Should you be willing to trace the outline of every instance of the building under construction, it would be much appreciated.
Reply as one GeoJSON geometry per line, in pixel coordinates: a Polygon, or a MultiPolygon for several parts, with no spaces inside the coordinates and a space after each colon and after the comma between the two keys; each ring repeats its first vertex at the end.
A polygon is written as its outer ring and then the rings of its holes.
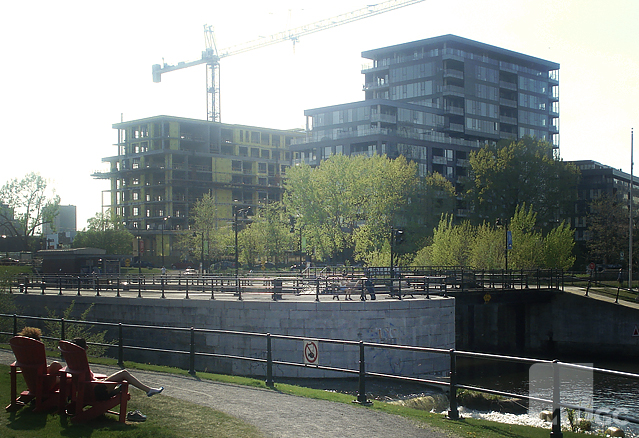
{"type": "Polygon", "coordinates": [[[221,226],[227,226],[233,219],[234,208],[258,207],[280,199],[283,191],[282,180],[291,161],[289,147],[294,139],[303,137],[303,132],[270,129],[166,116],[158,116],[114,124],[112,128],[117,129],[117,154],[102,159],[109,164],[109,170],[93,173],[94,178],[109,179],[108,201],[104,207],[109,208],[124,220],[127,228],[141,239],[145,258],[159,262],[162,256],[170,257],[173,240],[176,234],[189,229],[189,211],[193,204],[208,193],[216,202],[215,221],[221,226]]]}

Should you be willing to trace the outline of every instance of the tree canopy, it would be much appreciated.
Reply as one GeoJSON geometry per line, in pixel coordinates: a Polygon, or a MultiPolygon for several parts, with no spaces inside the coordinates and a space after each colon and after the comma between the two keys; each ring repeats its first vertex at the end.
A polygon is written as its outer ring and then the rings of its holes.
{"type": "Polygon", "coordinates": [[[105,249],[107,254],[130,254],[133,247],[134,237],[125,227],[121,217],[113,215],[109,209],[103,213],[98,213],[87,221],[88,225],[83,231],[77,233],[73,242],[73,247],[77,248],[88,247],[105,249]]]}
{"type": "Polygon", "coordinates": [[[36,232],[40,232],[43,224],[52,223],[59,210],[60,197],[53,192],[48,190],[48,181],[37,173],[31,172],[21,179],[16,178],[7,182],[0,190],[0,202],[7,205],[9,209],[0,209],[0,227],[9,229],[12,234],[22,240],[24,249],[29,248],[29,238],[34,236],[36,232]]]}
{"type": "Polygon", "coordinates": [[[579,171],[574,165],[566,163],[553,157],[552,146],[547,142],[527,137],[516,141],[501,141],[496,144],[488,144],[470,154],[470,161],[472,177],[468,194],[474,204],[476,224],[486,220],[491,222],[498,218],[512,217],[518,205],[526,204],[532,207],[538,216],[538,222],[546,228],[559,218],[561,211],[567,211],[567,207],[576,200],[576,189],[579,178],[579,171]]]}
{"type": "Polygon", "coordinates": [[[285,183],[286,190],[284,200],[287,212],[296,218],[296,227],[301,227],[308,246],[312,249],[316,258],[320,260],[346,261],[350,259],[369,261],[369,257],[378,257],[381,251],[389,251],[388,242],[391,227],[405,227],[411,230],[411,243],[421,244],[433,209],[448,209],[454,197],[452,185],[440,176],[432,175],[424,181],[419,178],[416,163],[408,162],[403,156],[393,159],[378,154],[371,157],[362,155],[354,156],[334,155],[314,169],[304,164],[289,169],[285,183]]]}

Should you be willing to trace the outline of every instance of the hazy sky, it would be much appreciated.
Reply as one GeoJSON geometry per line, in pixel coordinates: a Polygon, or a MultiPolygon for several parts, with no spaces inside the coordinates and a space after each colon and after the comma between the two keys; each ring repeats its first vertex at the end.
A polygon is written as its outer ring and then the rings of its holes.
{"type": "MultiPolygon", "coordinates": [[[[115,155],[116,132],[112,123],[160,115],[206,119],[205,66],[164,74],[160,84],[152,83],[151,65],[164,61],[171,64],[199,59],[204,48],[203,24],[215,26],[218,49],[361,8],[373,2],[356,0],[292,1],[135,1],[86,2],[37,0],[28,2],[7,1],[0,8],[1,60],[0,78],[1,138],[0,184],[35,170],[50,180],[64,203],[78,206],[78,227],[101,209],[102,191],[109,187],[106,181],[92,180],[91,172],[106,168],[100,158],[115,155]]],[[[223,122],[278,128],[304,128],[303,110],[364,99],[361,51],[450,33],[560,63],[560,153],[564,160],[591,159],[630,172],[630,130],[639,127],[639,0],[464,0],[428,1],[304,37],[295,47],[289,42],[221,59],[221,110],[223,122]]]]}

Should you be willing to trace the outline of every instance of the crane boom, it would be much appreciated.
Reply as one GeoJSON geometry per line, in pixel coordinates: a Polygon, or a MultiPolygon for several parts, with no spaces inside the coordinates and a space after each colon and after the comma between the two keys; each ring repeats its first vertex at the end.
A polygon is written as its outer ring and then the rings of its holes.
{"type": "Polygon", "coordinates": [[[161,82],[161,74],[203,64],[207,65],[206,81],[207,99],[207,120],[220,122],[221,117],[220,110],[219,59],[272,45],[289,40],[294,43],[298,41],[300,37],[387,12],[424,1],[425,0],[388,0],[388,1],[356,10],[265,37],[229,47],[218,52],[216,46],[213,28],[204,24],[206,50],[202,52],[201,59],[189,62],[181,62],[176,65],[162,64],[156,64],[152,66],[153,82],[161,82]]]}

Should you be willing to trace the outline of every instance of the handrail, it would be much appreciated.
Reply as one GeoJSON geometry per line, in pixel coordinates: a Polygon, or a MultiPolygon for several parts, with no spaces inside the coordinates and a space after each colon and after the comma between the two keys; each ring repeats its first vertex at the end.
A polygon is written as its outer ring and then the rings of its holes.
{"type": "Polygon", "coordinates": [[[304,341],[308,337],[216,329],[197,329],[193,327],[172,327],[149,325],[66,320],[62,318],[51,318],[12,314],[0,314],[0,318],[9,318],[13,320],[13,332],[0,332],[0,335],[17,335],[18,319],[42,321],[59,321],[61,325],[61,338],[44,337],[48,340],[64,339],[65,324],[75,324],[109,326],[118,329],[118,337],[117,344],[94,344],[118,349],[118,364],[124,364],[124,350],[169,354],[190,355],[190,373],[195,374],[194,360],[196,356],[255,362],[265,364],[267,372],[266,381],[268,386],[273,386],[272,365],[300,367],[359,375],[359,391],[357,403],[371,403],[366,399],[365,390],[366,377],[390,379],[448,388],[451,409],[448,414],[451,419],[460,418],[457,406],[457,390],[465,389],[502,396],[523,398],[553,405],[553,421],[551,437],[561,436],[560,407],[621,419],[628,422],[639,424],[639,419],[616,412],[569,404],[560,402],[560,376],[558,371],[560,367],[577,369],[613,375],[639,381],[639,374],[624,372],[568,363],[523,357],[483,353],[404,345],[394,345],[360,341],[320,338],[313,338],[319,342],[345,345],[358,348],[360,357],[360,370],[323,365],[309,365],[302,363],[277,360],[272,359],[272,340],[304,341]],[[554,371],[553,398],[549,399],[512,393],[458,382],[456,363],[457,357],[464,357],[532,364],[551,364],[554,371]],[[365,371],[365,349],[390,349],[449,355],[451,365],[449,379],[428,379],[384,373],[365,371]],[[195,333],[214,333],[224,335],[258,337],[266,339],[267,354],[265,359],[261,357],[251,357],[201,351],[196,351],[195,333]],[[124,345],[123,329],[131,330],[148,329],[190,333],[189,350],[174,350],[124,345]]]}
{"type": "MultiPolygon", "coordinates": [[[[563,290],[565,278],[562,270],[471,270],[466,268],[428,267],[394,268],[392,278],[390,267],[365,268],[361,267],[325,267],[308,269],[303,272],[262,273],[239,276],[208,274],[183,275],[157,274],[27,274],[17,276],[8,284],[10,293],[39,293],[44,295],[53,290],[58,295],[73,294],[77,296],[88,295],[100,296],[105,293],[114,293],[117,298],[124,292],[137,292],[137,298],[143,298],[147,294],[164,298],[172,294],[185,294],[184,298],[189,299],[189,292],[210,293],[210,298],[215,299],[216,294],[235,294],[240,300],[248,294],[273,294],[273,299],[280,299],[282,294],[314,294],[318,302],[321,295],[328,295],[332,298],[341,293],[336,286],[340,278],[347,277],[352,279],[369,278],[379,293],[388,293],[400,299],[407,295],[422,295],[429,299],[431,294],[444,294],[456,291],[463,292],[482,289],[507,290],[542,288],[563,290]],[[276,278],[282,281],[281,291],[274,285],[276,278]]],[[[359,289],[350,291],[363,299],[368,292],[363,285],[359,289]]]]}

